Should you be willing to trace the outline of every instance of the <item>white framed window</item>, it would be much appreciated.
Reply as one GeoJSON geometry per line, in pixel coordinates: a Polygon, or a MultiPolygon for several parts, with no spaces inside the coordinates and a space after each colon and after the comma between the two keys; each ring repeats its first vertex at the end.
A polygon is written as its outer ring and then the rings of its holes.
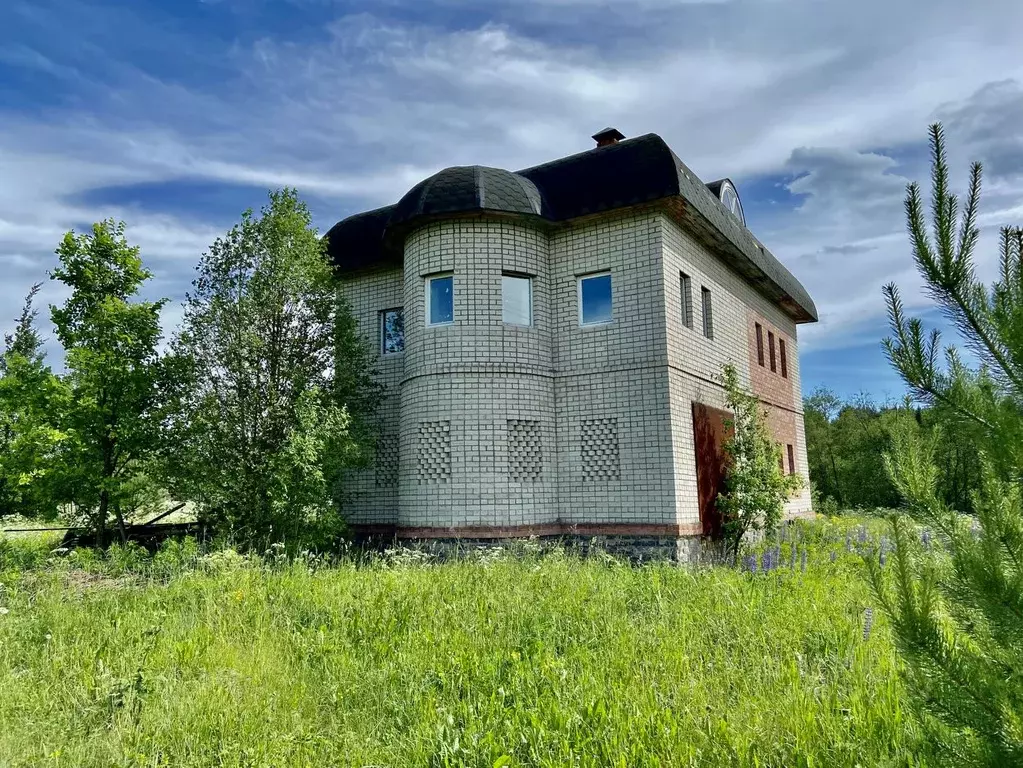
{"type": "Polygon", "coordinates": [[[449,325],[454,323],[453,302],[453,274],[447,273],[430,276],[426,279],[425,290],[425,307],[426,325],[431,326],[449,325]]]}
{"type": "Polygon", "coordinates": [[[400,353],[404,351],[404,327],[403,308],[386,309],[380,312],[380,323],[381,353],[386,356],[400,353]]]}
{"type": "Polygon", "coordinates": [[[612,323],[612,277],[609,271],[580,276],[578,280],[579,321],[582,326],[612,323]]]}
{"type": "Polygon", "coordinates": [[[504,323],[521,326],[532,326],[532,279],[528,276],[505,272],[502,276],[502,318],[504,323]]]}

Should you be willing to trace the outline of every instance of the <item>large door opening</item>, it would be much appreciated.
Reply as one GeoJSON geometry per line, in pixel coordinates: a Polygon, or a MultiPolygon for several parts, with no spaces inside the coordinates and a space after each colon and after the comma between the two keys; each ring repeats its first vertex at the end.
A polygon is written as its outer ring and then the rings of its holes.
{"type": "Polygon", "coordinates": [[[731,435],[731,429],[725,422],[733,417],[730,412],[694,402],[692,407],[699,511],[703,535],[719,538],[722,531],[722,518],[716,503],[718,495],[724,488],[727,457],[724,451],[724,445],[731,435]]]}

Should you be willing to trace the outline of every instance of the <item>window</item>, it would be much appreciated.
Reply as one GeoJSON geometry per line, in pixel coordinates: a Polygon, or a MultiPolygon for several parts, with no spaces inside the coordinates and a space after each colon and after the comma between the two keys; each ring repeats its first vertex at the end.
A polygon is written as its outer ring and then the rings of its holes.
{"type": "Polygon", "coordinates": [[[763,330],[761,324],[757,323],[755,325],[757,357],[758,363],[762,368],[764,365],[763,330]]]}
{"type": "Polygon", "coordinates": [[[502,302],[503,322],[514,325],[531,326],[531,278],[519,275],[505,274],[502,277],[502,302]]]}
{"type": "Polygon", "coordinates": [[[702,299],[703,331],[706,338],[713,339],[713,327],[712,306],[711,291],[705,287],[701,287],[702,299]]]}
{"type": "Polygon", "coordinates": [[[787,358],[786,345],[783,339],[779,338],[779,351],[781,371],[781,375],[786,378],[788,377],[787,364],[787,358]]]}
{"type": "Polygon", "coordinates": [[[581,325],[590,325],[608,323],[612,322],[612,284],[610,272],[579,277],[578,283],[579,305],[579,316],[581,325]]]}
{"type": "Polygon", "coordinates": [[[737,218],[740,223],[745,224],[745,222],[740,200],[735,189],[731,184],[726,182],[722,187],[720,191],[720,199],[723,205],[737,218]]]}
{"type": "Polygon", "coordinates": [[[381,349],[382,354],[387,355],[403,352],[404,348],[404,321],[402,307],[380,311],[381,349]]]}
{"type": "Polygon", "coordinates": [[[789,474],[795,474],[794,448],[792,444],[787,444],[787,453],[789,470],[789,474]]]}
{"type": "Polygon", "coordinates": [[[453,274],[430,276],[426,282],[426,319],[429,326],[453,324],[453,274]]]}
{"type": "Polygon", "coordinates": [[[684,273],[680,273],[681,311],[682,321],[686,328],[693,329],[692,295],[691,278],[684,273]]]}
{"type": "Polygon", "coordinates": [[[775,338],[773,332],[768,332],[768,341],[769,351],[770,369],[772,372],[776,372],[775,338]]]}

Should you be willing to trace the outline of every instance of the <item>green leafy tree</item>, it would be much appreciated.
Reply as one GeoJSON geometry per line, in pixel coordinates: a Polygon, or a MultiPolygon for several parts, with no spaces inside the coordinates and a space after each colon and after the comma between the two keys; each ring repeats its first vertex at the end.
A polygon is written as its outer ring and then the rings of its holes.
{"type": "Polygon", "coordinates": [[[723,368],[722,380],[726,391],[726,404],[733,417],[725,422],[731,434],[723,446],[728,463],[726,471],[726,489],[718,496],[717,505],[722,515],[722,527],[726,550],[735,560],[745,537],[754,531],[769,534],[779,526],[786,499],[801,487],[802,481],[798,475],[785,473],[782,468],[781,448],[772,438],[768,429],[763,405],[755,395],[749,393],[742,387],[735,367],[727,363],[723,368]]]}
{"type": "MultiPolygon", "coordinates": [[[[893,508],[901,502],[898,492],[885,469],[883,455],[891,449],[892,431],[905,423],[927,437],[941,426],[933,408],[914,406],[910,403],[876,405],[869,397],[861,395],[848,402],[841,401],[835,394],[824,388],[819,388],[804,400],[805,428],[809,474],[817,497],[821,501],[818,511],[829,504],[841,509],[858,508],[893,508]]],[[[969,495],[980,472],[977,456],[962,430],[943,431],[943,439],[936,446],[935,458],[939,465],[938,495],[949,503],[960,508],[969,508],[969,495]]]]}
{"type": "Polygon", "coordinates": [[[180,404],[176,437],[181,449],[168,461],[168,473],[180,496],[197,501],[203,516],[244,543],[255,544],[272,540],[326,544],[343,533],[338,504],[345,469],[365,461],[372,438],[371,419],[373,396],[368,351],[357,335],[348,309],[340,302],[322,242],[310,224],[310,213],[292,189],[274,192],[258,217],[250,211],[203,255],[175,347],[176,357],[186,365],[191,386],[180,404]]]}
{"type": "Polygon", "coordinates": [[[58,503],[53,491],[53,469],[64,435],[55,427],[67,403],[66,392],[60,381],[46,364],[42,338],[37,330],[35,321],[37,313],[32,304],[41,285],[32,286],[13,334],[5,336],[4,350],[0,356],[0,517],[16,514],[24,517],[49,519],[57,515],[58,503]]]}
{"type": "Polygon", "coordinates": [[[960,217],[958,199],[951,191],[941,125],[931,126],[932,174],[931,226],[929,232],[919,186],[912,183],[907,192],[906,210],[914,257],[929,293],[978,363],[971,368],[954,346],[943,346],[937,329],[927,333],[919,319],[907,318],[896,286],[884,287],[893,336],[884,342],[887,355],[917,401],[931,407],[938,428],[928,439],[912,428],[898,432],[887,462],[892,480],[904,499],[909,517],[926,527],[922,544],[904,518],[894,518],[895,568],[882,570],[874,559],[869,570],[879,600],[890,616],[923,719],[945,743],[949,764],[1023,765],[1023,517],[1020,482],[1023,465],[1023,230],[1013,227],[1002,229],[998,277],[989,288],[977,276],[975,253],[979,236],[977,215],[981,188],[981,164],[973,164],[966,201],[960,217]],[[940,444],[952,433],[969,441],[982,466],[971,502],[976,517],[967,516],[938,493],[940,469],[936,460],[940,444]],[[939,547],[926,546],[931,532],[939,547]]]}
{"type": "Polygon", "coordinates": [[[57,251],[59,262],[51,277],[71,289],[65,304],[52,308],[51,318],[65,351],[68,406],[62,420],[62,430],[67,436],[61,469],[63,493],[76,507],[96,534],[98,546],[106,545],[109,522],[115,521],[123,541],[125,529],[124,499],[133,494],[160,444],[168,385],[167,372],[157,351],[161,337],[160,312],[165,302],[140,301],[137,294],[151,274],[143,265],[138,248],[127,243],[124,224],[107,221],[94,224],[89,234],[67,233],[57,251]]]}

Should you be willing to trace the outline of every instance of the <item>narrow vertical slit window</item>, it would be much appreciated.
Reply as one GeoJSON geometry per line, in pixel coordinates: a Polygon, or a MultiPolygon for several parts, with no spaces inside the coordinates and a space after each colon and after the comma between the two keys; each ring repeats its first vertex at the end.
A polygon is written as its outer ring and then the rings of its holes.
{"type": "Polygon", "coordinates": [[[755,327],[756,340],[757,358],[758,363],[762,368],[765,363],[764,357],[763,334],[762,326],[756,322],[755,327]]]}
{"type": "Polygon", "coordinates": [[[712,304],[711,291],[705,287],[701,287],[702,301],[703,334],[709,339],[713,340],[713,325],[712,304]]]}
{"type": "Polygon", "coordinates": [[[693,329],[693,317],[692,294],[691,278],[684,273],[680,273],[681,312],[682,322],[689,329],[693,329]]]}
{"type": "Polygon", "coordinates": [[[384,355],[398,354],[404,351],[404,328],[403,309],[399,307],[386,310],[380,312],[381,352],[384,355]]]}
{"type": "Polygon", "coordinates": [[[794,448],[792,444],[787,444],[787,456],[788,460],[789,474],[795,474],[794,448]]]}
{"type": "Polygon", "coordinates": [[[773,332],[768,331],[768,336],[769,357],[770,365],[770,369],[772,372],[776,372],[775,338],[773,332]]]}
{"type": "Polygon", "coordinates": [[[779,338],[779,353],[780,359],[781,375],[786,378],[788,377],[786,344],[784,340],[779,338]]]}

